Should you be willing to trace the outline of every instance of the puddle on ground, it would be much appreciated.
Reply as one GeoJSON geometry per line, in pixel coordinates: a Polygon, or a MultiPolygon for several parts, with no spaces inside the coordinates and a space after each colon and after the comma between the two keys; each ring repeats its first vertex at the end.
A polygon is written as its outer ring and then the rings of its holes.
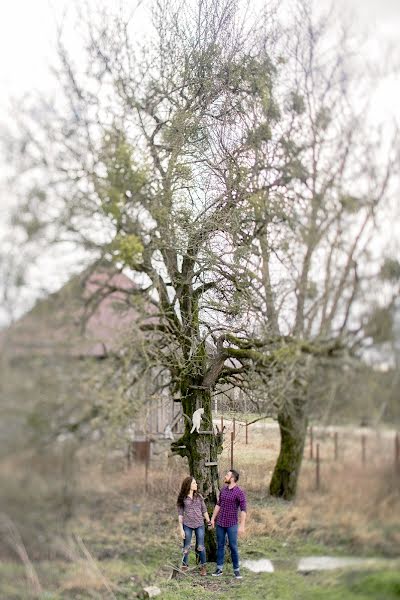
{"type": "Polygon", "coordinates": [[[339,569],[349,567],[359,567],[367,564],[371,564],[371,561],[367,559],[347,557],[312,556],[301,558],[298,562],[297,571],[302,572],[319,571],[339,569]]]}
{"type": "Polygon", "coordinates": [[[291,571],[296,570],[297,566],[297,560],[293,558],[289,558],[281,559],[283,558],[278,558],[273,560],[273,566],[275,571],[291,571]]]}
{"type": "Polygon", "coordinates": [[[255,573],[266,572],[270,573],[274,572],[274,567],[272,563],[269,559],[260,559],[256,560],[245,560],[241,561],[241,566],[246,568],[255,573]]]}
{"type": "Polygon", "coordinates": [[[297,561],[288,559],[277,559],[273,561],[265,558],[254,560],[243,560],[241,564],[244,567],[255,573],[272,573],[278,571],[292,569],[302,573],[306,573],[314,571],[321,571],[348,568],[358,568],[373,569],[391,566],[398,565],[398,561],[394,561],[389,559],[384,559],[344,557],[315,556],[301,558],[297,561]]]}

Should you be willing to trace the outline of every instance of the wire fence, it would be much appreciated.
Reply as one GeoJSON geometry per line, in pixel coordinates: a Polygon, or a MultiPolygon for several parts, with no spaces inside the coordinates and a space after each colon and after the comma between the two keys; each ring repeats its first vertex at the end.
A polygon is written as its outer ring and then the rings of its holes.
{"type": "MultiPolygon", "coordinates": [[[[348,463],[357,464],[363,467],[372,466],[376,467],[392,465],[394,472],[400,476],[400,434],[396,430],[341,427],[324,427],[315,425],[308,428],[303,453],[303,462],[309,465],[314,465],[315,471],[315,488],[320,490],[324,471],[324,465],[335,463],[342,464],[348,463]]],[[[242,461],[246,455],[246,447],[251,451],[251,446],[255,444],[260,448],[260,438],[271,445],[271,436],[267,434],[273,432],[274,437],[279,436],[279,430],[277,424],[268,423],[267,427],[260,426],[261,420],[254,421],[242,421],[235,418],[227,418],[221,415],[218,420],[218,428],[223,431],[224,443],[224,450],[221,456],[220,463],[220,469],[239,468],[242,461]]]]}

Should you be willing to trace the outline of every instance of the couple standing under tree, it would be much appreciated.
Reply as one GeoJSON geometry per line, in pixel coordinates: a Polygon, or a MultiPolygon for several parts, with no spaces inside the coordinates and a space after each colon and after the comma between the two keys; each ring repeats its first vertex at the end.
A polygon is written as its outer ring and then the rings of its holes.
{"type": "Polygon", "coordinates": [[[206,567],[206,557],[204,541],[205,535],[204,518],[209,528],[216,528],[217,548],[217,567],[213,576],[222,576],[225,553],[225,539],[228,538],[235,578],[240,579],[238,544],[238,534],[244,533],[246,514],[246,497],[244,492],[237,484],[240,475],[236,470],[232,469],[226,473],[224,480],[225,486],[221,489],[220,494],[211,519],[208,514],[204,499],[197,491],[197,481],[192,477],[185,477],[177,500],[179,525],[183,542],[183,558],[181,567],[184,571],[188,569],[188,561],[193,531],[195,532],[196,546],[200,561],[200,573],[203,577],[207,574],[206,567]],[[241,511],[240,526],[238,522],[238,511],[239,507],[241,511]]]}

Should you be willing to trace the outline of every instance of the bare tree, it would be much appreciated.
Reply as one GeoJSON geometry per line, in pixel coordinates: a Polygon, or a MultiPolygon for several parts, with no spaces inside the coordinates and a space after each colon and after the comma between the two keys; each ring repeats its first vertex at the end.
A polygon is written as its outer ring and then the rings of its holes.
{"type": "Polygon", "coordinates": [[[247,203],[240,229],[236,233],[237,244],[242,248],[241,261],[251,275],[251,291],[246,294],[253,335],[243,329],[237,341],[237,360],[255,361],[261,371],[267,398],[259,407],[277,416],[281,433],[281,450],[270,485],[271,494],[290,499],[295,495],[302,458],[308,419],[306,392],[310,378],[318,360],[335,356],[347,347],[353,347],[366,335],[363,326],[363,306],[372,302],[371,281],[379,272],[382,256],[372,250],[376,239],[379,216],[387,210],[387,202],[398,174],[398,134],[396,130],[390,140],[368,121],[368,101],[372,88],[367,76],[353,71],[351,61],[351,41],[344,30],[339,40],[332,30],[330,14],[317,21],[308,3],[303,2],[293,14],[294,19],[282,46],[276,45],[273,69],[258,71],[253,66],[255,94],[242,96],[243,110],[237,118],[241,143],[227,149],[225,138],[220,138],[219,151],[231,166],[235,181],[247,189],[247,203]],[[266,355],[273,359],[267,370],[264,363],[266,355]],[[261,353],[258,359],[255,352],[256,346],[261,353]],[[279,66],[279,48],[282,52],[279,66]]]}
{"type": "MultiPolygon", "coordinates": [[[[172,450],[188,460],[189,469],[210,507],[215,504],[219,487],[217,457],[222,448],[222,437],[212,426],[211,393],[226,376],[242,371],[226,363],[238,353],[234,337],[230,337],[240,313],[238,295],[249,277],[235,255],[235,236],[247,191],[232,180],[229,168],[222,171],[211,168],[215,133],[232,132],[248,64],[258,42],[257,28],[247,30],[241,22],[236,2],[229,0],[207,0],[189,5],[159,1],[153,5],[153,35],[144,47],[132,42],[129,19],[104,14],[87,19],[87,62],[77,66],[60,39],[58,47],[59,67],[55,72],[59,83],[59,96],[51,102],[43,100],[15,113],[19,134],[10,140],[10,155],[17,167],[16,186],[22,198],[14,228],[25,232],[34,221],[48,245],[63,244],[66,249],[83,249],[94,268],[105,261],[130,274],[135,282],[131,289],[118,290],[142,310],[140,338],[128,335],[121,342],[131,350],[127,353],[147,369],[157,367],[160,376],[154,382],[154,393],[158,386],[168,387],[186,415],[184,435],[172,445],[172,450]],[[203,431],[190,433],[192,414],[200,407],[204,408],[203,431]]],[[[111,276],[88,302],[88,312],[108,294],[117,291],[111,276]]],[[[213,536],[209,536],[209,556],[213,557],[213,536]]]]}

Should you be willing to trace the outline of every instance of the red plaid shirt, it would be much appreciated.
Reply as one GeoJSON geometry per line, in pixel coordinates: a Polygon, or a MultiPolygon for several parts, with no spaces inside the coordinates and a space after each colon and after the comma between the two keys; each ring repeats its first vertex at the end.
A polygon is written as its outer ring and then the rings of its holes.
{"type": "Polygon", "coordinates": [[[216,521],[221,527],[229,527],[238,524],[238,509],[240,508],[241,511],[246,512],[246,506],[247,506],[245,493],[238,485],[230,489],[226,486],[220,490],[219,498],[217,502],[220,508],[216,521]]]}

